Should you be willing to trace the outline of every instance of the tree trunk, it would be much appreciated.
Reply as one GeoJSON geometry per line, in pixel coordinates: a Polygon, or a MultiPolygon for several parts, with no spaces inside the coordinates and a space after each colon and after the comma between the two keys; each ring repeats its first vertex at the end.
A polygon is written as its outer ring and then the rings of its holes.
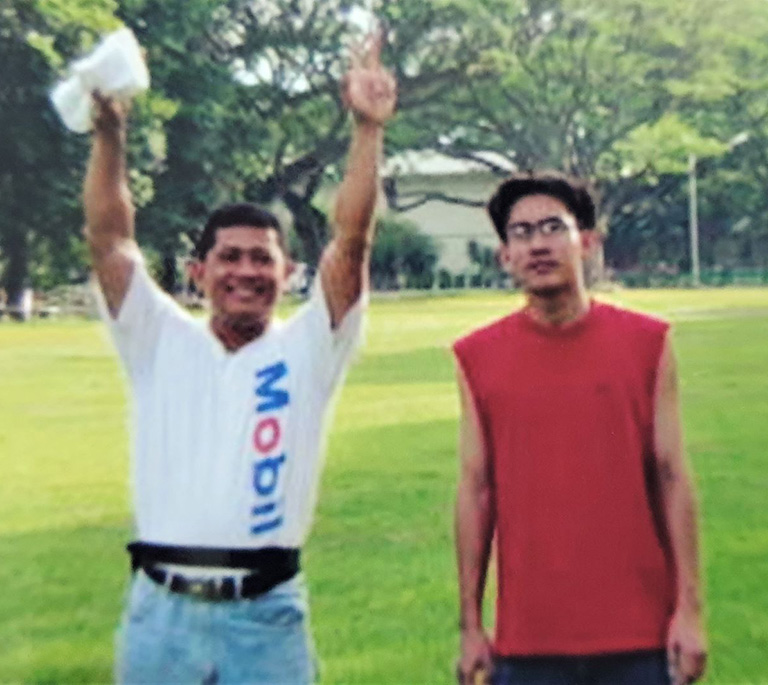
{"type": "Polygon", "coordinates": [[[605,280],[605,252],[603,240],[600,240],[594,249],[594,252],[585,263],[585,279],[588,286],[593,287],[600,286],[605,280]]]}
{"type": "Polygon", "coordinates": [[[605,243],[608,234],[609,218],[608,214],[602,213],[598,218],[594,231],[596,232],[598,240],[591,255],[585,262],[585,281],[588,287],[598,287],[605,282],[605,243]]]}
{"type": "Polygon", "coordinates": [[[24,288],[28,285],[29,265],[29,249],[27,232],[22,228],[16,227],[7,233],[2,248],[6,261],[5,268],[3,273],[2,284],[7,294],[9,308],[17,307],[21,304],[21,300],[24,288]]]}
{"type": "Polygon", "coordinates": [[[303,259],[309,266],[314,267],[318,265],[321,253],[328,239],[329,232],[327,217],[298,194],[288,192],[283,198],[286,205],[291,212],[296,233],[301,242],[303,259]]]}
{"type": "Polygon", "coordinates": [[[179,290],[178,285],[178,274],[175,251],[167,249],[163,252],[162,261],[160,284],[164,291],[172,295],[176,294],[179,290]]]}

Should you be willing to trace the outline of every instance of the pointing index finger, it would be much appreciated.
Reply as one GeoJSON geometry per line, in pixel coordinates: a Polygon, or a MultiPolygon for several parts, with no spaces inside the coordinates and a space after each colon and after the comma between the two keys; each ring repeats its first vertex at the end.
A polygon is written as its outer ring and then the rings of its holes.
{"type": "Polygon", "coordinates": [[[369,37],[368,62],[368,66],[373,67],[381,66],[381,53],[383,42],[383,29],[380,23],[377,23],[376,27],[372,32],[369,37]]]}
{"type": "Polygon", "coordinates": [[[364,64],[365,50],[363,40],[354,39],[349,46],[349,62],[350,68],[355,69],[359,68],[364,64]]]}

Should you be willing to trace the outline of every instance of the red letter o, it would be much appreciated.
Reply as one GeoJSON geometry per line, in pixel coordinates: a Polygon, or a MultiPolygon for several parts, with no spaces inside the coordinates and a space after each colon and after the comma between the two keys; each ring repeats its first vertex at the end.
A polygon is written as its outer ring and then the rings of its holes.
{"type": "Polygon", "coordinates": [[[255,449],[262,454],[266,454],[272,451],[279,443],[281,436],[281,429],[280,424],[275,417],[269,417],[260,421],[256,426],[253,436],[253,442],[255,449]]]}

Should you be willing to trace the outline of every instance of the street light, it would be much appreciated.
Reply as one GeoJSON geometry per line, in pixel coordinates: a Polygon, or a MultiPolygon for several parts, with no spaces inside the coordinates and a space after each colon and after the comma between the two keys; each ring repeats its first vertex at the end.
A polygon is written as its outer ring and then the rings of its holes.
{"type": "Polygon", "coordinates": [[[691,265],[692,286],[697,288],[701,286],[700,271],[699,239],[698,218],[697,184],[696,167],[697,159],[695,154],[691,153],[689,157],[689,222],[691,265]]]}
{"type": "MultiPolygon", "coordinates": [[[[700,267],[698,212],[697,185],[697,176],[696,172],[697,158],[696,153],[690,153],[689,158],[689,223],[692,287],[701,287],[700,267]]],[[[743,131],[732,138],[728,143],[728,152],[749,140],[749,132],[743,131]]]]}

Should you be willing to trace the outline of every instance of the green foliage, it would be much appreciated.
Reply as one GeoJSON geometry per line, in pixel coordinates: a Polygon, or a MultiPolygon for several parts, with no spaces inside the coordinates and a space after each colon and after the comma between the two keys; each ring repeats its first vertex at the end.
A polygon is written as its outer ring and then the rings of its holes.
{"type": "Polygon", "coordinates": [[[497,258],[497,253],[492,247],[480,245],[476,240],[470,240],[467,245],[468,254],[470,261],[473,265],[474,271],[470,278],[471,282],[471,287],[489,287],[501,285],[505,279],[505,274],[497,258]]]}
{"type": "Polygon", "coordinates": [[[681,120],[678,114],[668,113],[652,124],[642,124],[628,133],[626,137],[615,144],[612,148],[623,164],[622,173],[634,175],[639,172],[678,174],[687,174],[690,154],[700,158],[717,157],[726,153],[729,148],[727,143],[703,136],[690,125],[681,120]]]}
{"type": "Polygon", "coordinates": [[[23,286],[30,281],[29,262],[33,249],[41,250],[41,243],[48,241],[59,246],[68,242],[65,238],[67,226],[75,217],[74,204],[69,196],[68,178],[81,150],[76,142],[65,138],[47,103],[47,89],[56,77],[54,69],[77,44],[72,26],[57,12],[46,13],[48,6],[17,0],[0,8],[0,61],[3,65],[3,77],[0,81],[0,163],[0,265],[3,271],[2,285],[6,288],[12,302],[18,297],[23,286]]]}
{"type": "Polygon", "coordinates": [[[33,4],[39,16],[44,17],[47,25],[53,34],[57,34],[78,29],[93,32],[116,29],[120,25],[114,16],[119,3],[115,0],[34,0],[33,4]]]}
{"type": "MultiPolygon", "coordinates": [[[[167,157],[160,173],[156,174],[154,202],[139,216],[140,224],[153,227],[141,235],[142,240],[164,249],[178,244],[179,236],[199,226],[209,211],[219,203],[243,198],[269,205],[281,203],[290,211],[305,259],[314,265],[329,234],[326,217],[314,206],[314,198],[323,181],[338,180],[349,140],[348,118],[339,97],[339,80],[346,67],[348,45],[362,35],[362,29],[350,23],[349,4],[340,0],[306,3],[259,3],[165,0],[135,0],[121,4],[120,14],[147,48],[155,92],[179,105],[166,127],[168,135],[167,157]]],[[[419,106],[405,104],[408,97],[430,98],[436,82],[446,86],[456,71],[449,55],[461,54],[466,46],[436,40],[437,32],[457,17],[450,3],[423,3],[412,0],[400,3],[371,3],[392,29],[384,58],[399,73],[402,108],[419,106]],[[425,50],[425,36],[430,36],[430,49],[425,50]],[[408,76],[416,68],[419,76],[408,76]]]]}
{"type": "MultiPolygon", "coordinates": [[[[761,0],[687,2],[683,0],[432,0],[373,1],[364,4],[381,16],[389,31],[383,58],[399,79],[399,114],[387,131],[387,153],[430,148],[463,159],[477,159],[477,151],[491,151],[520,168],[553,167],[593,179],[602,192],[604,221],[617,236],[609,245],[609,263],[636,265],[640,245],[655,240],[661,259],[685,267],[678,230],[685,225],[685,175],[690,154],[698,157],[705,262],[727,254],[758,263],[768,224],[768,27],[768,6],[761,0]],[[749,143],[731,149],[731,141],[747,135],[749,143]],[[709,247],[724,239],[731,244],[716,251],[709,247]]],[[[83,267],[70,243],[82,220],[79,199],[87,140],[66,134],[47,103],[47,91],[71,59],[91,48],[100,35],[125,22],[147,49],[153,89],[133,105],[130,139],[131,184],[137,206],[140,243],[164,254],[183,249],[184,237],[199,227],[210,210],[221,202],[244,198],[289,211],[304,259],[314,264],[330,232],[326,215],[317,206],[318,188],[340,180],[351,129],[337,92],[349,45],[364,32],[346,0],[283,3],[269,0],[5,0],[0,11],[0,131],[0,266],[3,284],[13,292],[30,278],[42,285],[69,272],[49,265],[67,257],[78,274],[83,267]]],[[[497,174],[507,173],[483,157],[482,162],[497,174]]]]}
{"type": "MultiPolygon", "coordinates": [[[[0,86],[0,188],[0,281],[14,300],[26,283],[38,287],[49,287],[63,280],[82,278],[84,269],[80,232],[82,221],[80,190],[87,140],[67,133],[48,102],[48,91],[61,74],[63,66],[92,46],[99,35],[120,25],[113,12],[117,4],[108,0],[13,0],[0,8],[0,59],[4,71],[0,86]]],[[[137,106],[137,120],[131,135],[132,150],[136,155],[132,178],[139,204],[152,199],[152,182],[146,171],[157,163],[157,158],[149,153],[149,136],[153,136],[152,144],[162,155],[162,105],[147,97],[146,104],[137,106]]]]}
{"type": "Polygon", "coordinates": [[[371,277],[374,287],[388,290],[399,289],[402,279],[407,288],[431,288],[434,281],[434,268],[438,258],[438,248],[431,237],[420,232],[417,226],[411,222],[390,217],[384,217],[377,221],[377,234],[371,257],[371,277]]]}
{"type": "MultiPolygon", "coordinates": [[[[686,194],[676,191],[683,186],[691,153],[700,159],[702,224],[737,224],[747,213],[753,217],[751,231],[768,224],[765,188],[768,156],[768,81],[768,7],[763,3],[682,2],[619,0],[609,3],[596,0],[552,0],[536,3],[519,0],[482,0],[460,3],[467,16],[461,32],[473,36],[482,52],[467,69],[470,81],[458,80],[449,96],[434,105],[429,122],[413,121],[414,137],[421,135],[421,144],[460,158],[474,158],[477,150],[494,151],[522,169],[553,167],[591,179],[601,190],[603,222],[622,236],[612,242],[608,261],[622,261],[627,253],[638,254],[621,241],[635,238],[625,227],[650,222],[649,203],[659,201],[671,211],[666,217],[656,208],[650,213],[673,233],[679,224],[669,221],[679,213],[674,200],[685,215],[686,194]],[[705,192],[727,183],[739,189],[739,200],[720,202],[715,214],[709,214],[705,192]],[[750,143],[729,154],[729,142],[748,133],[750,143]],[[729,168],[738,165],[737,179],[720,172],[715,163],[729,168]],[[660,198],[661,184],[670,189],[669,197],[660,198]],[[712,174],[711,186],[705,176],[712,174]]],[[[679,254],[665,254],[664,258],[682,264],[679,254]]],[[[506,171],[489,166],[502,176],[506,171]]]]}

